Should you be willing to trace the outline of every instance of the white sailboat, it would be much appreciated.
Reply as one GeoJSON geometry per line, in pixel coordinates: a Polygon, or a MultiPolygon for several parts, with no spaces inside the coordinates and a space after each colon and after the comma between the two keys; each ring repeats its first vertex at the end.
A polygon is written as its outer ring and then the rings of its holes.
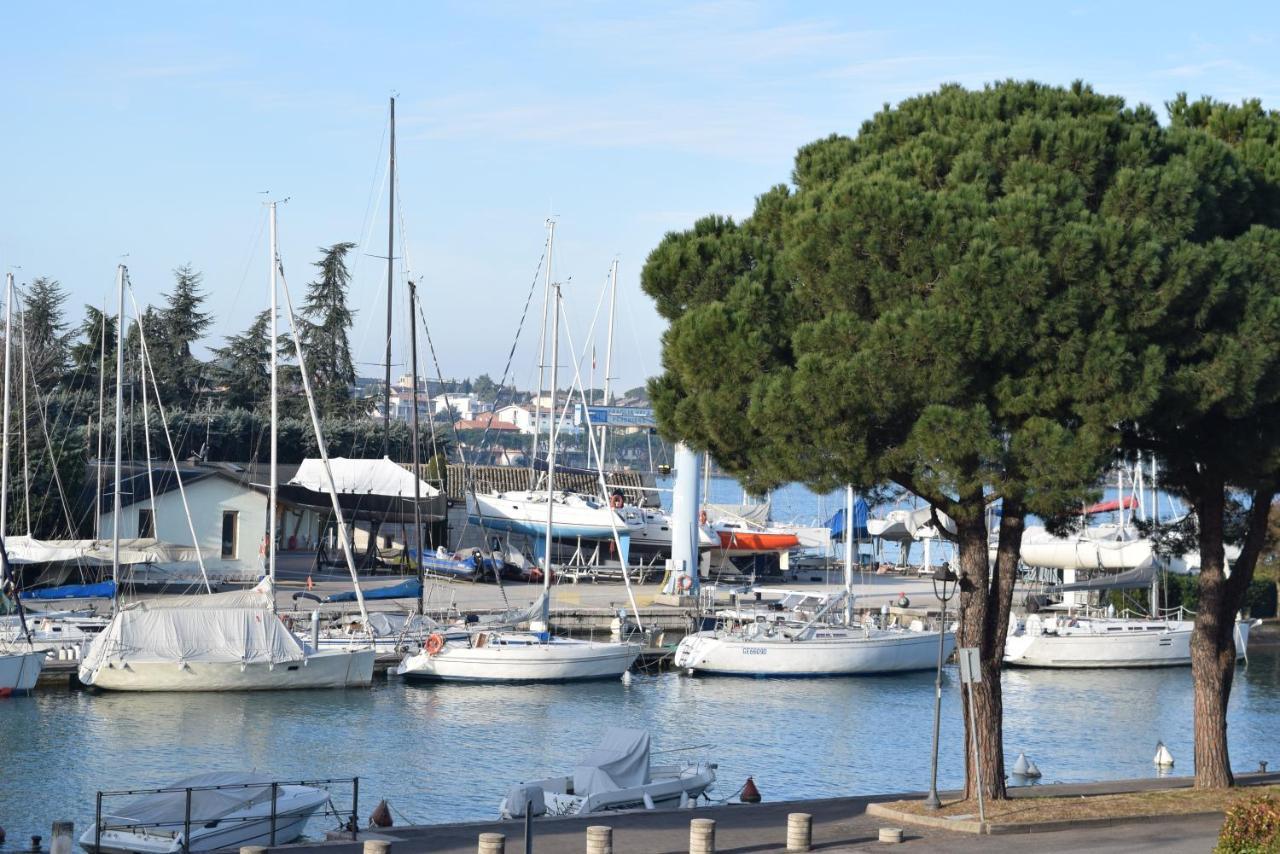
{"type": "MultiPolygon", "coordinates": [[[[1011,620],[1005,647],[1004,662],[1014,666],[1069,669],[1189,666],[1191,662],[1191,640],[1195,622],[1182,619],[1144,619],[1032,614],[1021,620],[1011,620]]],[[[1236,620],[1234,637],[1237,659],[1246,658],[1251,620],[1236,620]]]]}
{"type": "Polygon", "coordinates": [[[2,426],[3,434],[0,470],[0,592],[12,598],[16,609],[21,630],[21,637],[0,647],[0,697],[29,692],[35,685],[46,657],[46,651],[34,648],[18,596],[18,589],[5,547],[4,536],[7,522],[10,404],[11,311],[13,294],[13,276],[10,272],[6,277],[7,294],[6,305],[5,346],[2,426]]]}
{"type": "MultiPolygon", "coordinates": [[[[271,347],[271,480],[266,514],[269,521],[267,578],[252,591],[162,598],[117,606],[108,627],[91,643],[78,672],[82,684],[108,690],[145,691],[221,691],[368,686],[372,679],[375,652],[371,643],[355,641],[348,648],[315,650],[299,641],[282,622],[275,605],[277,407],[276,348],[271,347]]],[[[324,462],[340,538],[355,587],[362,616],[367,617],[332,476],[290,302],[288,309],[300,371],[321,458],[324,462]]],[[[120,482],[123,355],[123,295],[126,271],[122,264],[117,271],[120,289],[117,362],[114,533],[117,555],[112,569],[118,583],[121,497],[120,482]]],[[[272,341],[276,340],[276,278],[280,268],[276,247],[276,203],[270,203],[272,341]]]]}
{"type": "MultiPolygon", "coordinates": [[[[544,597],[540,619],[531,623],[528,632],[497,631],[468,634],[465,638],[452,639],[437,633],[432,634],[421,651],[405,657],[397,669],[398,674],[409,680],[444,680],[489,682],[571,681],[620,677],[640,654],[640,644],[604,642],[554,637],[548,632],[551,583],[551,543],[555,534],[560,502],[553,500],[556,451],[556,430],[553,422],[550,437],[548,459],[547,498],[543,505],[545,514],[543,552],[545,562],[543,575],[544,597]]],[[[556,388],[560,297],[556,286],[552,339],[551,388],[556,388]]]]}
{"type": "MultiPolygon", "coordinates": [[[[878,628],[868,624],[858,625],[852,621],[852,549],[845,549],[845,592],[832,598],[807,622],[759,620],[691,634],[682,640],[673,659],[676,666],[691,673],[773,677],[868,675],[932,669],[936,666],[939,633],[919,628],[878,628]],[[842,621],[832,620],[838,607],[844,605],[842,621]]],[[[944,633],[944,655],[949,655],[955,644],[954,633],[944,633]]],[[[852,489],[848,490],[846,518],[852,517],[852,489]]]]}

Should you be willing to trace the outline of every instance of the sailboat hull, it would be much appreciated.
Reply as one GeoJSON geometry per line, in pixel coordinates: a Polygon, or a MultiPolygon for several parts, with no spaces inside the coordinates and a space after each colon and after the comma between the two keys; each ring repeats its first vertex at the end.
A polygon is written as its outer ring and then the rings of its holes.
{"type": "MultiPolygon", "coordinates": [[[[761,677],[814,677],[881,674],[933,669],[937,666],[938,638],[937,632],[879,632],[868,637],[798,640],[776,639],[742,639],[706,632],[686,637],[678,647],[674,660],[675,666],[697,673],[761,677]]],[[[955,634],[947,633],[944,639],[944,658],[955,648],[955,634]]]]}
{"type": "Polygon", "coordinates": [[[46,658],[45,650],[7,654],[0,653],[0,696],[7,696],[13,694],[23,694],[32,690],[36,684],[46,658]]]}
{"type": "Polygon", "coordinates": [[[433,655],[425,651],[406,657],[397,670],[398,674],[409,680],[491,682],[553,682],[619,678],[639,656],[639,644],[610,643],[554,638],[546,642],[519,640],[511,642],[492,641],[483,646],[450,643],[438,653],[433,655]]]}
{"type": "Polygon", "coordinates": [[[245,664],[237,661],[221,662],[202,661],[179,664],[169,661],[110,660],[94,668],[82,666],[78,675],[83,684],[104,690],[121,691],[224,691],[326,689],[368,686],[372,680],[375,650],[369,649],[324,650],[309,655],[302,661],[291,663],[254,662],[245,664]]]}
{"type": "MultiPolygon", "coordinates": [[[[1010,634],[1006,639],[1004,660],[1006,664],[1023,667],[1076,669],[1190,666],[1191,660],[1191,639],[1194,626],[1191,621],[1174,621],[1100,620],[1086,622],[1088,630],[1073,631],[1070,627],[1061,633],[1041,633],[1023,628],[1010,634]]],[[[1236,623],[1235,641],[1237,658],[1245,658],[1250,626],[1248,621],[1241,620],[1236,623]]]]}

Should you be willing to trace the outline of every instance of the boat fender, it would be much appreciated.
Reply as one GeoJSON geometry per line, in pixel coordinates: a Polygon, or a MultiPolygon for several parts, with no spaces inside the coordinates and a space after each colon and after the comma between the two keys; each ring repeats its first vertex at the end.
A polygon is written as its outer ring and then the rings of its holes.
{"type": "Polygon", "coordinates": [[[428,654],[433,656],[439,653],[444,648],[444,636],[438,633],[432,633],[427,639],[425,647],[428,654]]]}
{"type": "Polygon", "coordinates": [[[388,803],[385,799],[382,799],[371,814],[369,820],[369,827],[386,828],[393,826],[393,820],[388,803]]]}
{"type": "Polygon", "coordinates": [[[651,795],[646,791],[643,795],[643,802],[646,810],[651,810],[655,809],[655,804],[651,795]]]}
{"type": "Polygon", "coordinates": [[[897,606],[901,608],[905,608],[909,607],[910,601],[908,597],[904,593],[900,593],[899,597],[897,601],[897,606]]]}

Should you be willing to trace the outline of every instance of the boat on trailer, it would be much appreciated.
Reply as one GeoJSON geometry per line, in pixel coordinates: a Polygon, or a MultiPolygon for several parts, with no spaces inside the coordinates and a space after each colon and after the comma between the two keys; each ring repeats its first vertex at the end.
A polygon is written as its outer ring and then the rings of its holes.
{"type": "Polygon", "coordinates": [[[598,745],[578,760],[571,775],[554,777],[517,784],[500,803],[499,814],[502,819],[520,818],[527,814],[556,816],[593,814],[615,810],[692,804],[716,782],[717,765],[704,761],[677,762],[659,765],[651,764],[650,735],[642,730],[610,727],[598,745]]]}

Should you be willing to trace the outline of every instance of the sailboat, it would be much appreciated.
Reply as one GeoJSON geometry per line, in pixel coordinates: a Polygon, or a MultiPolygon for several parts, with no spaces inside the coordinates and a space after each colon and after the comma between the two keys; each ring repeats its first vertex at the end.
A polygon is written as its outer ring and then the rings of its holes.
{"type": "MultiPolygon", "coordinates": [[[[845,548],[845,591],[831,598],[810,619],[802,623],[790,620],[754,620],[744,626],[735,622],[683,638],[673,659],[676,666],[689,672],[766,677],[867,675],[934,669],[939,641],[938,632],[925,630],[923,626],[907,628],[881,628],[853,622],[853,591],[852,548],[845,548]],[[843,620],[834,619],[842,605],[843,620]]],[[[950,655],[955,645],[955,634],[947,631],[943,637],[944,655],[950,655]]],[[[853,496],[849,488],[845,518],[852,518],[853,496]]]]}
{"type": "MultiPolygon", "coordinates": [[[[271,348],[272,411],[270,439],[271,482],[268,492],[267,576],[251,591],[158,598],[116,607],[108,627],[91,643],[78,672],[82,684],[108,690],[149,691],[221,691],[366,686],[371,682],[375,652],[372,644],[355,642],[348,648],[315,650],[294,637],[276,612],[275,598],[277,429],[276,347],[271,348]]],[[[301,374],[319,450],[325,466],[339,534],[356,589],[362,615],[367,620],[345,526],[328,466],[328,458],[295,325],[292,331],[301,374]]],[[[113,539],[119,549],[121,432],[125,266],[118,266],[119,310],[117,361],[115,472],[113,539]]],[[[276,205],[270,203],[272,341],[277,340],[276,321],[277,274],[280,270],[276,237],[276,205]]],[[[119,557],[112,564],[118,582],[119,557]]],[[[288,307],[292,325],[292,303],[288,307]]]]}
{"type": "Polygon", "coordinates": [[[11,362],[13,274],[9,272],[6,277],[6,312],[3,402],[3,442],[0,478],[0,593],[12,598],[19,619],[22,636],[20,640],[0,646],[0,696],[29,692],[33,688],[41,672],[46,655],[45,651],[34,647],[18,593],[18,587],[8,556],[4,541],[7,518],[11,362]]]}
{"type": "MultiPolygon", "coordinates": [[[[556,514],[561,504],[553,499],[556,451],[556,434],[554,420],[550,433],[543,547],[544,565],[543,579],[544,593],[540,619],[531,622],[529,631],[492,631],[451,638],[439,633],[432,633],[421,651],[406,656],[397,669],[398,674],[409,680],[447,680],[481,682],[573,681],[619,677],[628,670],[640,653],[640,644],[605,642],[554,637],[548,631],[551,587],[551,545],[556,529],[556,514]]],[[[556,285],[552,338],[551,387],[555,389],[557,382],[560,289],[556,285]]]]}

